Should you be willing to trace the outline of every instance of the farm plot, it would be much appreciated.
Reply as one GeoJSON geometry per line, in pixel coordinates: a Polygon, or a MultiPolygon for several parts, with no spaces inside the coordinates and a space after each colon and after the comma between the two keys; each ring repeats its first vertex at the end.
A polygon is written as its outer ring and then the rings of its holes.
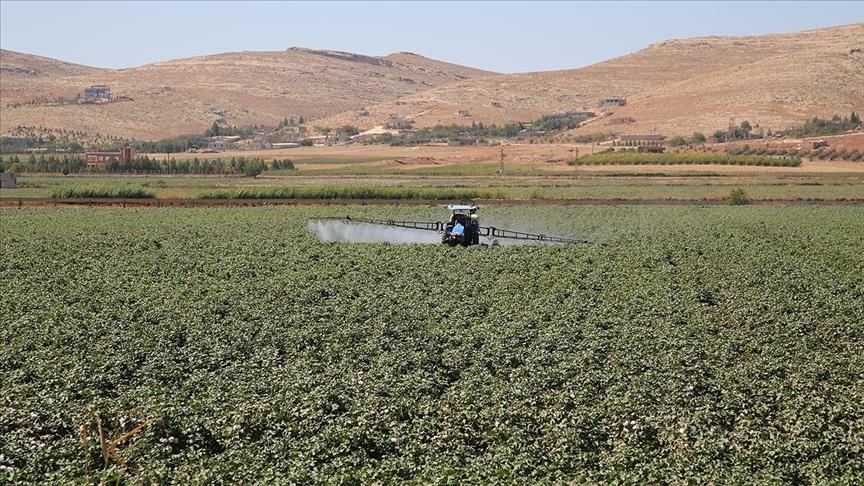
{"type": "Polygon", "coordinates": [[[133,483],[290,482],[544,483],[577,482],[804,482],[861,483],[864,467],[864,207],[672,207],[484,208],[485,224],[604,241],[607,246],[451,248],[429,245],[319,243],[306,229],[306,218],[328,216],[441,218],[439,207],[338,207],[204,208],[200,209],[0,209],[0,478],[14,483],[127,482],[133,483]]]}

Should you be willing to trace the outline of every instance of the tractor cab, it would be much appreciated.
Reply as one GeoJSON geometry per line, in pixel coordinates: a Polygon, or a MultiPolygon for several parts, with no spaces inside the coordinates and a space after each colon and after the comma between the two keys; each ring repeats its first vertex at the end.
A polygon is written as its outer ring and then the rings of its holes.
{"type": "Polygon", "coordinates": [[[451,246],[466,246],[479,244],[480,229],[476,206],[458,205],[449,205],[447,210],[451,211],[451,215],[448,221],[442,224],[443,230],[442,239],[442,243],[451,246]]]}

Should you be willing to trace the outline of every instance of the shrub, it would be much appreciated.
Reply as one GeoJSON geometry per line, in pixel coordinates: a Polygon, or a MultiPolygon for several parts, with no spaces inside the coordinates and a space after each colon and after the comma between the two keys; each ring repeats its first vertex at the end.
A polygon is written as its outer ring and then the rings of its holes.
{"type": "Polygon", "coordinates": [[[87,185],[66,185],[58,187],[51,191],[50,196],[53,198],[154,198],[155,194],[146,190],[141,186],[129,184],[118,185],[104,184],[89,184],[87,185]]]}
{"type": "Polygon", "coordinates": [[[772,166],[776,165],[794,167],[799,166],[801,162],[799,158],[783,158],[760,156],[731,155],[710,153],[668,153],[664,154],[650,153],[638,153],[626,151],[590,154],[569,161],[569,165],[629,165],[641,164],[650,165],[679,165],[683,164],[704,165],[710,164],[723,165],[772,166]]]}
{"type": "Polygon", "coordinates": [[[199,193],[195,199],[384,199],[407,200],[429,199],[438,200],[464,200],[482,198],[499,198],[502,194],[485,190],[441,188],[410,188],[366,186],[306,186],[302,187],[254,187],[235,190],[225,190],[199,193]]]}
{"type": "Polygon", "coordinates": [[[671,138],[670,138],[668,142],[671,147],[679,147],[684,145],[687,143],[685,139],[681,136],[675,136],[671,138]]]}
{"type": "Polygon", "coordinates": [[[743,205],[748,203],[747,193],[740,188],[736,188],[730,192],[726,199],[726,202],[731,205],[743,205]]]}

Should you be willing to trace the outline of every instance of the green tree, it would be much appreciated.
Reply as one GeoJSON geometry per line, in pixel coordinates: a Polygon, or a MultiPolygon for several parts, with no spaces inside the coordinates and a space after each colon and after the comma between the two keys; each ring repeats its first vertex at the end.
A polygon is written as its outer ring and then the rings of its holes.
{"type": "Polygon", "coordinates": [[[750,132],[752,131],[752,127],[750,123],[749,122],[745,120],[739,125],[742,134],[744,138],[749,138],[750,132]]]}
{"type": "Polygon", "coordinates": [[[706,142],[706,138],[705,135],[700,132],[694,132],[691,138],[692,143],[697,144],[702,144],[706,142]]]}
{"type": "Polygon", "coordinates": [[[212,125],[209,129],[205,131],[204,136],[207,137],[212,137],[219,136],[220,134],[220,128],[217,122],[215,120],[212,125]]]}
{"type": "Polygon", "coordinates": [[[669,145],[673,147],[678,147],[682,146],[686,144],[686,141],[682,136],[678,135],[680,136],[675,136],[669,139],[669,145]]]}
{"type": "Polygon", "coordinates": [[[344,134],[348,136],[353,136],[358,134],[359,132],[357,128],[357,127],[350,125],[344,125],[337,130],[337,134],[344,134]]]}

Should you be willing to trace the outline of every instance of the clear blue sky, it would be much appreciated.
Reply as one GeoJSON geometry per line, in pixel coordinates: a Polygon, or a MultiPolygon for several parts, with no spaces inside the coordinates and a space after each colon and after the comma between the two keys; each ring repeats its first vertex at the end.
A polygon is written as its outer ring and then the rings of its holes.
{"type": "Polygon", "coordinates": [[[108,2],[39,2],[0,1],[0,47],[87,65],[112,68],[131,67],[157,61],[231,51],[276,51],[295,46],[379,55],[408,50],[435,59],[501,72],[520,72],[575,68],[623,55],[664,39],[714,35],[750,35],[794,31],[864,22],[864,2],[566,2],[238,2],[108,2]]]}

